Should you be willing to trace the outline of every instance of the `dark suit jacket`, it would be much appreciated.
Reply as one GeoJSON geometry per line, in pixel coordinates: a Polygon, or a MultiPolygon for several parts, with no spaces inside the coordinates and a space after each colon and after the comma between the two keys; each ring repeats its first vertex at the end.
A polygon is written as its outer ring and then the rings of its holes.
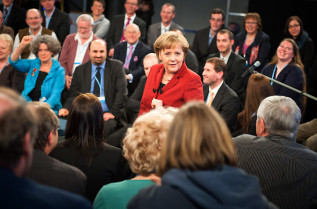
{"type": "MultiPolygon", "coordinates": [[[[55,6],[55,10],[52,16],[48,26],[48,29],[53,30],[56,34],[57,37],[61,44],[62,46],[66,37],[70,32],[70,20],[68,14],[65,13],[61,11],[57,8],[55,6]]],[[[42,11],[43,21],[42,26],[45,27],[46,27],[46,18],[45,18],[43,10],[42,11]]]]}
{"type": "Polygon", "coordinates": [[[159,64],[152,66],[151,70],[148,76],[146,84],[144,90],[141,102],[139,116],[151,110],[151,103],[153,98],[160,100],[162,100],[164,106],[179,107],[186,103],[186,102],[195,100],[199,101],[203,101],[203,95],[202,84],[199,76],[195,73],[188,69],[184,61],[181,67],[167,84],[163,87],[161,92],[156,91],[158,90],[161,83],[163,75],[165,71],[163,64],[159,64]]]}
{"type": "MultiPolygon", "coordinates": [[[[209,46],[208,44],[209,40],[210,26],[209,27],[199,30],[196,32],[193,43],[192,50],[195,54],[198,60],[199,66],[199,70],[198,74],[201,76],[202,76],[203,68],[207,59],[208,55],[219,52],[216,44],[216,33],[210,44],[209,46]]],[[[227,26],[223,25],[222,24],[221,29],[225,28],[230,30],[227,26]]]]}
{"type": "MultiPolygon", "coordinates": [[[[124,22],[125,14],[121,15],[118,15],[113,17],[109,31],[107,39],[107,45],[109,49],[114,48],[115,45],[120,42],[122,35],[124,26],[124,22]]],[[[134,23],[139,26],[141,33],[140,42],[141,40],[144,44],[145,43],[146,37],[146,24],[143,20],[138,17],[136,17],[133,22],[134,23]]]]}
{"type": "Polygon", "coordinates": [[[238,152],[238,166],[250,174],[258,177],[264,195],[281,209],[303,209],[316,208],[317,200],[317,154],[305,147],[297,143],[295,139],[289,139],[275,135],[270,135],[263,137],[258,137],[250,135],[242,135],[233,139],[238,152]]]}
{"type": "MultiPolygon", "coordinates": [[[[242,75],[246,70],[246,66],[244,58],[243,58],[232,51],[229,57],[227,64],[227,70],[226,74],[224,78],[225,83],[233,90],[237,93],[238,96],[241,103],[242,104],[244,104],[245,97],[245,93],[244,78],[243,80],[242,75]]],[[[220,54],[219,52],[215,54],[212,54],[207,58],[216,57],[220,58],[220,54]]]]}
{"type": "Polygon", "coordinates": [[[23,91],[24,87],[25,73],[23,73],[13,68],[14,67],[10,65],[6,65],[8,66],[5,66],[0,74],[0,86],[5,86],[13,89],[20,93],[23,91]]]}
{"type": "MultiPolygon", "coordinates": [[[[130,62],[128,71],[126,71],[126,75],[127,74],[131,73],[133,76],[133,81],[132,83],[128,83],[128,87],[129,97],[133,93],[138,84],[140,79],[144,74],[143,59],[147,54],[151,52],[151,50],[148,46],[141,42],[138,42],[132,55],[130,62]]],[[[115,47],[113,58],[114,59],[120,60],[121,62],[125,63],[126,58],[127,54],[127,42],[118,43],[115,47]]]]}
{"type": "Polygon", "coordinates": [[[27,178],[17,177],[12,171],[7,168],[0,166],[0,183],[1,187],[0,191],[1,203],[1,208],[4,209],[14,208],[35,209],[57,209],[55,208],[64,209],[75,208],[88,209],[92,209],[91,204],[84,198],[78,195],[63,190],[48,186],[37,183],[27,178]]]}
{"type": "MultiPolygon", "coordinates": [[[[161,22],[160,22],[150,25],[148,30],[147,37],[147,44],[153,51],[153,45],[156,40],[161,34],[161,22]]],[[[177,29],[183,32],[184,28],[177,24],[173,22],[172,21],[169,31],[173,31],[173,30],[177,29]]]]}
{"type": "Polygon", "coordinates": [[[82,195],[84,195],[86,184],[86,177],[84,173],[77,168],[57,160],[49,156],[43,151],[38,149],[34,149],[32,165],[28,174],[28,177],[39,183],[55,187],[72,192],[82,195]]]}
{"type": "MultiPolygon", "coordinates": [[[[229,87],[227,86],[225,82],[224,81],[213,100],[212,105],[222,116],[231,132],[232,133],[234,131],[237,119],[237,116],[239,112],[239,102],[237,94],[229,87]]],[[[206,101],[208,96],[209,90],[209,86],[205,84],[204,84],[203,88],[204,96],[204,100],[206,101]]]]}
{"type": "Polygon", "coordinates": [[[51,156],[61,161],[74,166],[80,169],[87,177],[86,196],[89,200],[93,201],[98,192],[104,185],[115,181],[122,180],[122,172],[125,162],[122,157],[121,150],[107,144],[100,148],[90,148],[89,151],[90,155],[87,154],[87,152],[81,152],[74,143],[69,146],[58,145],[52,152],[51,156]]]}
{"type": "MultiPolygon", "coordinates": [[[[106,59],[106,63],[104,73],[104,83],[105,99],[110,111],[115,117],[116,120],[120,120],[123,112],[127,97],[126,79],[125,76],[122,62],[116,60],[110,59],[106,59]]],[[[70,91],[70,97],[66,101],[63,108],[69,109],[71,105],[73,100],[81,93],[90,93],[91,85],[91,69],[92,65],[90,60],[89,62],[80,65],[76,68],[69,91],[70,91]]]]}
{"type": "MultiPolygon", "coordinates": [[[[17,34],[19,29],[25,28],[28,27],[25,21],[26,17],[26,13],[25,10],[22,9],[17,6],[18,5],[13,4],[11,11],[9,15],[4,22],[3,25],[10,26],[14,31],[15,36],[17,34]]],[[[0,5],[0,9],[3,13],[3,4],[0,5]]]]}
{"type": "MultiPolygon", "coordinates": [[[[75,33],[67,36],[64,43],[62,47],[61,53],[59,57],[59,61],[62,67],[64,67],[65,71],[65,75],[67,75],[71,76],[75,58],[76,56],[78,41],[74,39],[76,35],[76,33],[75,33]]],[[[82,64],[87,62],[90,60],[89,53],[89,49],[87,48],[83,59],[82,64]]],[[[93,40],[99,39],[97,36],[93,35],[93,40]]]]}

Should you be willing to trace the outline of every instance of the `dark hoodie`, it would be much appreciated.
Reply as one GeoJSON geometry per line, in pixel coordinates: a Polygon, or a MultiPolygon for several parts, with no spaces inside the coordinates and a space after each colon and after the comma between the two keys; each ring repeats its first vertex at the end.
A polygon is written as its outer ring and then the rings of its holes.
{"type": "Polygon", "coordinates": [[[228,166],[223,166],[214,170],[198,171],[193,171],[172,169],[166,173],[162,178],[162,186],[151,186],[140,191],[130,202],[127,208],[165,208],[199,208],[240,209],[257,209],[276,208],[274,205],[267,201],[266,197],[262,195],[261,189],[257,178],[249,175],[237,168],[228,166]]]}

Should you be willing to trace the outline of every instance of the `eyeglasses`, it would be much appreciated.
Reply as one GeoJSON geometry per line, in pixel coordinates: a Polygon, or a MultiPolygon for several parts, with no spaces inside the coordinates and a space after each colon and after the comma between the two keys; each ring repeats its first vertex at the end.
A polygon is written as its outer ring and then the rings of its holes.
{"type": "Polygon", "coordinates": [[[294,25],[289,25],[290,30],[291,29],[300,27],[300,25],[298,24],[294,25]]]}
{"type": "Polygon", "coordinates": [[[27,18],[27,19],[32,21],[33,20],[37,20],[41,18],[39,17],[35,17],[31,18],[27,18]]]}
{"type": "Polygon", "coordinates": [[[245,22],[245,24],[254,25],[258,24],[256,23],[258,22],[245,22]]]}
{"type": "Polygon", "coordinates": [[[138,4],[129,2],[127,2],[124,4],[135,6],[139,5],[138,4]]]}

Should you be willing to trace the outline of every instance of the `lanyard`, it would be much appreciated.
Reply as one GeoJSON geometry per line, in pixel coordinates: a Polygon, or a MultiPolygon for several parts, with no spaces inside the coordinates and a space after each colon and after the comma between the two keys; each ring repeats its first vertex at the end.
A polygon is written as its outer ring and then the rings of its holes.
{"type": "MultiPolygon", "coordinates": [[[[276,64],[273,71],[272,76],[271,78],[274,79],[274,75],[276,71],[277,67],[277,64],[276,64]]],[[[281,71],[285,68],[288,64],[284,66],[284,67],[281,71]]],[[[273,81],[271,81],[271,85],[273,85],[273,81]]]]}
{"type": "MultiPolygon", "coordinates": [[[[100,96],[102,96],[101,84],[97,77],[96,76],[95,74],[95,80],[97,83],[99,87],[100,91],[100,96]]],[[[100,76],[101,78],[101,73],[100,76]]]]}

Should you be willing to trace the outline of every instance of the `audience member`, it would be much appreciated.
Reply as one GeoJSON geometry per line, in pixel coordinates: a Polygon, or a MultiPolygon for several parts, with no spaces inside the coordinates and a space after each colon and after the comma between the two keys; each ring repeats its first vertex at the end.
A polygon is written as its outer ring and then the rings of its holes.
{"type": "MultiPolygon", "coordinates": [[[[22,29],[20,29],[18,33],[15,37],[14,46],[13,45],[14,50],[18,47],[23,37],[27,35],[32,36],[34,40],[37,36],[45,35],[50,35],[54,38],[57,39],[57,37],[55,33],[51,30],[47,29],[41,25],[43,19],[39,10],[35,9],[29,9],[26,14],[26,22],[29,27],[22,29]]],[[[21,54],[21,58],[24,59],[35,59],[36,55],[31,52],[30,49],[30,45],[27,45],[24,49],[21,54]]],[[[54,57],[55,60],[58,60],[58,52],[54,57]]]]}
{"type": "Polygon", "coordinates": [[[140,78],[140,81],[137,87],[134,92],[128,100],[126,106],[126,110],[127,118],[129,123],[132,124],[137,117],[139,113],[140,109],[140,105],[145,86],[147,80],[147,76],[149,75],[150,70],[152,66],[158,64],[158,59],[154,53],[150,53],[145,56],[143,60],[143,64],[145,75],[140,78]]]}
{"type": "MultiPolygon", "coordinates": [[[[48,29],[53,30],[56,34],[61,44],[62,46],[66,37],[70,32],[70,19],[68,15],[60,10],[60,9],[56,8],[54,4],[56,2],[53,0],[40,0],[40,2],[43,8],[42,12],[42,16],[45,17],[43,22],[42,23],[43,26],[48,29]]],[[[68,1],[63,1],[66,2],[68,1]]]]}
{"type": "Polygon", "coordinates": [[[94,20],[94,22],[93,33],[98,37],[102,39],[106,40],[107,35],[110,27],[110,21],[105,17],[103,13],[105,9],[105,1],[103,0],[93,0],[92,7],[91,5],[92,16],[94,20]]]}
{"type": "Polygon", "coordinates": [[[225,28],[230,29],[224,24],[225,20],[225,14],[223,10],[218,8],[216,8],[211,11],[209,20],[210,26],[206,28],[197,31],[195,35],[193,43],[192,50],[195,54],[198,60],[199,65],[199,69],[198,73],[202,78],[202,74],[204,66],[209,55],[218,52],[215,35],[220,30],[225,28]]]}
{"type": "Polygon", "coordinates": [[[240,33],[236,37],[235,35],[235,40],[234,44],[232,48],[235,52],[245,58],[247,67],[255,63],[255,61],[259,61],[261,63],[260,70],[267,64],[269,60],[270,46],[270,38],[267,34],[262,31],[262,27],[261,18],[258,13],[247,13],[244,21],[244,25],[245,31],[240,33]]]}
{"type": "Polygon", "coordinates": [[[77,67],[74,76],[70,89],[70,95],[67,99],[63,107],[59,112],[59,116],[67,116],[69,112],[69,109],[74,99],[81,93],[91,93],[98,97],[102,105],[103,114],[102,115],[105,123],[104,136],[107,137],[116,130],[117,126],[123,119],[123,112],[127,97],[126,81],[123,68],[123,64],[119,61],[107,58],[106,41],[99,39],[91,42],[89,51],[90,61],[77,67]]]}
{"type": "Polygon", "coordinates": [[[226,76],[227,70],[226,64],[219,58],[215,57],[213,58],[209,58],[206,62],[203,73],[203,81],[204,85],[203,87],[204,99],[207,105],[207,106],[215,108],[221,115],[226,123],[232,134],[236,125],[237,116],[239,112],[239,102],[237,94],[228,86],[224,80],[226,76]]]}
{"type": "Polygon", "coordinates": [[[65,69],[65,80],[67,89],[69,89],[71,84],[73,74],[77,66],[78,66],[89,61],[89,47],[90,42],[99,38],[93,34],[93,28],[94,22],[91,16],[87,14],[83,14],[78,17],[76,23],[77,21],[77,33],[71,34],[67,36],[62,47],[62,49],[59,60],[61,64],[65,69]]]}
{"type": "MultiPolygon", "coordinates": [[[[92,202],[102,186],[111,182],[121,180],[122,175],[123,165],[121,150],[105,143],[104,142],[103,132],[104,126],[103,110],[100,101],[95,95],[89,93],[78,95],[78,97],[73,101],[70,111],[66,127],[65,136],[65,140],[52,151],[51,156],[68,164],[75,166],[85,173],[87,177],[86,196],[92,202]]],[[[98,42],[93,42],[92,46],[98,42]]]]}
{"type": "Polygon", "coordinates": [[[317,118],[314,118],[314,119],[310,121],[299,125],[298,131],[296,137],[296,142],[304,145],[315,152],[317,152],[317,118]]]}
{"type": "Polygon", "coordinates": [[[123,149],[124,157],[128,160],[131,170],[138,175],[130,180],[126,180],[121,182],[108,184],[101,189],[97,195],[93,205],[94,209],[110,209],[114,208],[119,209],[126,209],[129,201],[131,200],[133,196],[137,194],[139,190],[155,183],[160,184],[161,182],[159,177],[154,173],[159,159],[160,159],[161,147],[165,143],[167,131],[176,111],[173,109],[167,109],[159,108],[151,111],[139,117],[135,122],[131,128],[129,128],[123,142],[123,149]]]}
{"type": "Polygon", "coordinates": [[[59,121],[57,117],[53,111],[52,111],[47,103],[37,102],[32,102],[28,104],[28,107],[32,112],[33,110],[38,117],[38,131],[37,136],[35,139],[32,163],[30,170],[27,176],[35,181],[42,184],[51,186],[79,194],[84,195],[85,188],[86,184],[86,178],[85,174],[75,167],[69,165],[59,161],[53,158],[48,156],[51,152],[56,146],[58,142],[58,134],[57,130],[59,127],[59,121]]]}
{"type": "Polygon", "coordinates": [[[161,20],[161,22],[150,25],[147,35],[147,44],[153,51],[154,47],[154,43],[159,36],[164,33],[168,31],[180,30],[183,33],[184,28],[177,24],[173,22],[173,20],[175,16],[175,7],[173,4],[169,3],[165,3],[162,7],[160,14],[161,20]]]}
{"type": "Polygon", "coordinates": [[[1,208],[5,209],[14,208],[18,208],[35,209],[46,208],[50,209],[77,208],[87,209],[91,207],[88,201],[77,195],[55,188],[38,184],[24,177],[28,171],[32,163],[33,145],[37,132],[36,125],[36,118],[32,112],[27,109],[25,104],[19,96],[11,90],[2,87],[0,90],[0,182],[1,188],[0,192],[1,200],[1,208]]]}
{"type": "Polygon", "coordinates": [[[0,9],[0,34],[7,34],[11,36],[12,38],[13,40],[14,38],[14,32],[12,28],[8,26],[3,25],[4,17],[2,12],[0,9]]]}
{"type": "Polygon", "coordinates": [[[249,78],[248,85],[246,91],[246,98],[244,108],[238,115],[236,128],[236,132],[232,135],[237,136],[243,134],[247,134],[256,135],[256,128],[257,110],[262,100],[267,97],[274,95],[274,91],[271,85],[269,80],[264,76],[260,74],[252,74],[249,78]]]}
{"type": "MultiPolygon", "coordinates": [[[[306,90],[306,81],[305,74],[303,70],[303,65],[299,53],[298,47],[294,40],[289,38],[283,40],[280,44],[276,51],[276,53],[272,59],[272,60],[267,66],[263,68],[261,73],[265,75],[292,87],[305,92],[306,90]]],[[[287,96],[293,99],[302,111],[305,107],[306,102],[306,98],[301,96],[301,94],[273,82],[271,82],[272,87],[273,85],[275,95],[287,96]]]]}
{"type": "Polygon", "coordinates": [[[8,62],[9,55],[12,53],[13,45],[13,40],[10,35],[6,34],[0,34],[0,82],[0,86],[5,86],[13,89],[20,93],[22,92],[25,78],[25,73],[23,73],[17,70],[11,65],[8,62]]]}
{"type": "Polygon", "coordinates": [[[189,45],[185,37],[175,32],[166,32],[157,39],[154,44],[155,52],[162,64],[155,65],[152,67],[146,82],[141,102],[139,115],[149,111],[154,108],[162,106],[180,107],[187,102],[193,100],[199,100],[203,101],[203,92],[201,80],[197,74],[188,69],[184,61],[186,55],[189,47],[189,45]]]}
{"type": "Polygon", "coordinates": [[[146,25],[146,31],[147,31],[152,22],[152,17],[154,14],[154,9],[153,0],[141,0],[139,8],[136,12],[136,15],[141,18],[141,19],[145,21],[146,25]]]}
{"type": "Polygon", "coordinates": [[[65,78],[64,80],[65,73],[64,69],[58,62],[51,57],[59,53],[61,47],[59,41],[51,36],[47,35],[39,36],[33,41],[33,36],[24,36],[21,42],[17,48],[13,52],[9,58],[9,62],[13,67],[22,72],[27,73],[24,85],[24,89],[21,95],[26,98],[27,101],[40,101],[48,103],[53,110],[56,114],[62,106],[60,101],[63,88],[65,84],[65,78]],[[24,50],[26,46],[30,44],[31,42],[30,50],[38,57],[32,60],[22,59],[18,59],[18,58],[24,50]]]}
{"type": "Polygon", "coordinates": [[[240,34],[240,27],[239,23],[232,21],[231,21],[228,26],[229,26],[229,27],[234,35],[235,37],[239,32],[240,34]]]}
{"type": "Polygon", "coordinates": [[[25,10],[22,10],[24,9],[18,7],[17,5],[12,2],[15,0],[2,0],[2,4],[0,6],[0,10],[2,11],[4,19],[3,24],[3,25],[11,27],[14,31],[14,35],[18,34],[18,30],[23,28],[27,27],[26,23],[25,22],[25,10]]]}
{"type": "MultiPolygon", "coordinates": [[[[196,56],[192,50],[188,49],[186,56],[185,55],[185,60],[184,60],[187,67],[191,70],[196,73],[198,73],[199,66],[198,65],[198,61],[196,56]]],[[[174,31],[182,35],[183,35],[183,32],[180,30],[176,29],[172,30],[174,31]]]]}
{"type": "Polygon", "coordinates": [[[260,105],[257,112],[256,130],[257,136],[243,135],[233,139],[238,152],[238,166],[245,170],[249,174],[258,176],[262,190],[269,200],[282,209],[300,209],[316,208],[317,193],[316,189],[317,185],[317,154],[296,142],[295,138],[300,121],[301,115],[300,109],[292,99],[284,96],[271,96],[263,100],[260,105]]]}
{"type": "Polygon", "coordinates": [[[185,105],[179,110],[172,122],[168,132],[167,139],[162,148],[161,156],[156,170],[158,175],[162,177],[161,182],[162,185],[152,185],[140,191],[130,202],[127,208],[185,208],[189,209],[196,208],[242,208],[246,209],[263,208],[276,208],[262,194],[258,179],[235,167],[238,161],[236,151],[229,131],[220,115],[212,108],[207,107],[204,103],[191,102],[185,105]]]}
{"type": "Polygon", "coordinates": [[[217,57],[223,59],[226,65],[226,73],[224,77],[225,82],[231,89],[235,91],[238,96],[240,101],[240,102],[242,108],[244,103],[245,97],[245,89],[243,80],[242,75],[246,70],[245,59],[244,59],[240,56],[236,54],[232,51],[232,47],[234,43],[234,39],[233,34],[232,32],[226,29],[222,29],[217,33],[216,37],[218,53],[210,55],[209,57],[217,57]]]}
{"type": "Polygon", "coordinates": [[[125,37],[124,32],[126,28],[129,24],[134,23],[139,26],[141,33],[140,42],[141,40],[144,44],[145,43],[146,37],[146,23],[140,18],[136,16],[136,9],[137,11],[139,7],[138,4],[138,0],[125,0],[125,4],[124,5],[126,13],[121,15],[114,16],[112,20],[107,39],[108,48],[109,50],[109,54],[108,52],[109,57],[112,57],[114,53],[114,47],[116,44],[126,40],[125,37]]]}
{"type": "Polygon", "coordinates": [[[148,46],[143,43],[139,41],[141,34],[138,25],[132,23],[127,26],[124,32],[126,41],[118,44],[114,47],[114,53],[113,58],[118,60],[123,61],[126,74],[126,78],[128,83],[128,96],[131,96],[138,84],[140,79],[144,74],[143,63],[143,59],[147,54],[151,52],[151,50],[148,46]]]}

